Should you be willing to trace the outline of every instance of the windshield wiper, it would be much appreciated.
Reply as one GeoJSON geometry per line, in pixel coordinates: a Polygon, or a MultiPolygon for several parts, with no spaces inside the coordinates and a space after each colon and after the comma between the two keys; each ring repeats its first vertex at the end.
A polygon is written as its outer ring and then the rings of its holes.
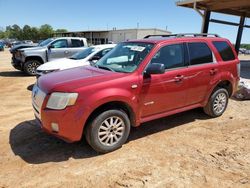
{"type": "Polygon", "coordinates": [[[68,59],[77,60],[77,58],[71,57],[68,59]]]}
{"type": "Polygon", "coordinates": [[[101,65],[97,66],[99,65],[94,65],[98,68],[108,70],[114,72],[115,72],[113,69],[105,66],[99,66],[101,65]]]}

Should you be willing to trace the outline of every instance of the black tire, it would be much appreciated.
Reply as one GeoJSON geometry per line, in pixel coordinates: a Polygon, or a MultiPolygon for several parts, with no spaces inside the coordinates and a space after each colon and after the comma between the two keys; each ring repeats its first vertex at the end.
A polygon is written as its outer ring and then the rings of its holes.
{"type": "Polygon", "coordinates": [[[218,117],[222,115],[226,109],[228,104],[229,96],[228,91],[226,89],[222,88],[216,88],[210,97],[207,104],[203,109],[206,114],[212,117],[218,117]]]}
{"type": "Polygon", "coordinates": [[[23,67],[25,73],[31,76],[35,76],[36,75],[36,71],[37,67],[41,65],[40,61],[36,60],[30,60],[26,61],[23,67]]]}
{"type": "Polygon", "coordinates": [[[127,114],[124,112],[120,110],[112,109],[114,110],[110,110],[102,112],[89,123],[86,128],[85,135],[87,141],[92,148],[98,152],[103,153],[105,153],[113,151],[121,147],[126,141],[129,135],[130,131],[130,121],[127,114]],[[112,129],[107,126],[108,123],[111,124],[115,123],[117,118],[117,120],[116,129],[114,128],[111,130],[112,129]],[[112,144],[111,143],[111,138],[114,142],[117,137],[116,143],[112,144]],[[118,123],[122,122],[120,126],[118,128],[118,123]],[[105,130],[103,129],[104,127],[108,129],[110,129],[110,130],[105,130]],[[113,118],[112,123],[111,122],[111,118],[113,118]],[[107,141],[107,144],[103,143],[107,141]],[[105,135],[100,135],[100,134],[104,134],[105,135]],[[104,138],[106,135],[106,139],[104,138]],[[102,141],[100,140],[105,139],[102,141]]]}

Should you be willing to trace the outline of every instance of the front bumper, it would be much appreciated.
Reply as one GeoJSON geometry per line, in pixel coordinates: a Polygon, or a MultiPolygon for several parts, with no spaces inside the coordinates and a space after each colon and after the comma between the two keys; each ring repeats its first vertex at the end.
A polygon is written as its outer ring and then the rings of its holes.
{"type": "Polygon", "coordinates": [[[82,114],[77,110],[77,106],[70,106],[63,110],[55,110],[47,109],[46,106],[47,102],[49,98],[49,95],[47,95],[43,92],[35,85],[33,88],[32,95],[32,100],[33,110],[38,123],[44,131],[65,141],[70,143],[73,142],[81,140],[84,125],[83,124],[82,114]],[[57,124],[58,126],[58,131],[53,130],[53,124],[57,124]]]}
{"type": "Polygon", "coordinates": [[[14,68],[18,70],[22,70],[22,62],[14,57],[12,57],[12,59],[11,63],[14,68]]]}

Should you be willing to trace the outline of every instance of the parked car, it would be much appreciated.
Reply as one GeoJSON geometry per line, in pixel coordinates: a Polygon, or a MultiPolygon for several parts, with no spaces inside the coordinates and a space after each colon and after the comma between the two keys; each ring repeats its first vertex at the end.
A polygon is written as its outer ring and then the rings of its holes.
{"type": "Polygon", "coordinates": [[[26,44],[33,44],[33,41],[31,40],[24,40],[23,42],[26,44]]]}
{"type": "Polygon", "coordinates": [[[218,117],[222,115],[227,107],[229,97],[236,91],[239,79],[239,70],[240,64],[236,53],[231,43],[227,39],[196,34],[190,35],[181,34],[162,36],[158,38],[152,35],[145,39],[124,42],[119,44],[109,53],[92,66],[85,66],[61,71],[45,75],[39,78],[33,89],[32,100],[35,116],[44,131],[68,142],[79,141],[84,134],[87,141],[96,151],[104,153],[116,150],[124,144],[128,138],[131,126],[138,126],[142,123],[195,108],[202,107],[205,113],[212,117],[218,117]]]}
{"type": "Polygon", "coordinates": [[[24,42],[22,41],[15,41],[11,43],[11,47],[13,47],[17,45],[24,44],[24,42]]]}
{"type": "Polygon", "coordinates": [[[72,68],[81,66],[88,65],[92,62],[94,63],[95,62],[101,58],[112,49],[117,45],[114,44],[106,44],[102,45],[98,45],[89,47],[75,54],[69,58],[65,58],[56,60],[43,64],[37,68],[36,73],[37,78],[45,74],[50,73],[56,71],[72,68]]]}
{"type": "Polygon", "coordinates": [[[0,42],[0,51],[4,51],[4,46],[5,46],[3,42],[0,42]]]}
{"type": "Polygon", "coordinates": [[[36,47],[20,49],[19,48],[18,52],[20,55],[17,59],[20,63],[21,70],[22,70],[29,75],[35,75],[37,67],[46,62],[61,58],[69,57],[78,52],[86,48],[87,46],[87,42],[86,38],[70,37],[63,37],[59,38],[50,38],[42,42],[36,47]]]}
{"type": "Polygon", "coordinates": [[[240,48],[239,50],[239,54],[245,54],[245,53],[247,49],[243,48],[240,48]]]}
{"type": "Polygon", "coordinates": [[[12,58],[11,63],[14,68],[18,70],[24,70],[22,69],[23,67],[21,65],[21,61],[19,60],[21,53],[20,55],[20,51],[17,51],[20,49],[34,47],[38,45],[33,43],[31,44],[22,44],[16,45],[11,48],[9,49],[11,50],[9,50],[12,55],[12,58]]]}

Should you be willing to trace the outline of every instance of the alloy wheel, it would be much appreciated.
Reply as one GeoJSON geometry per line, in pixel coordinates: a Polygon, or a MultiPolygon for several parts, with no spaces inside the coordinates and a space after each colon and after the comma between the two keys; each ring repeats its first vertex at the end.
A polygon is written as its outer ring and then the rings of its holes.
{"type": "Polygon", "coordinates": [[[106,146],[112,146],[119,142],[121,139],[124,133],[125,129],[125,124],[123,120],[119,117],[115,116],[110,116],[112,117],[109,117],[102,122],[100,127],[98,131],[98,138],[101,144],[105,145],[106,146]]]}
{"type": "Polygon", "coordinates": [[[223,112],[225,110],[227,102],[227,97],[225,93],[219,93],[216,97],[213,104],[213,109],[215,113],[219,114],[223,112]]]}

